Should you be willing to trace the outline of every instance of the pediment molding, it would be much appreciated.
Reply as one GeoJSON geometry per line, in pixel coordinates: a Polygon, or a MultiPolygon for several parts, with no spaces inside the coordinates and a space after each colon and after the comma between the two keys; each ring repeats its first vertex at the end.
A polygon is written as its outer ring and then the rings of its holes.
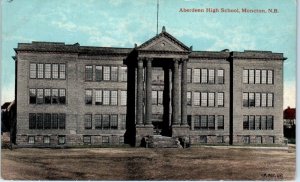
{"type": "Polygon", "coordinates": [[[164,31],[137,47],[137,50],[146,51],[158,51],[177,52],[190,52],[190,49],[185,45],[167,32],[164,31]]]}

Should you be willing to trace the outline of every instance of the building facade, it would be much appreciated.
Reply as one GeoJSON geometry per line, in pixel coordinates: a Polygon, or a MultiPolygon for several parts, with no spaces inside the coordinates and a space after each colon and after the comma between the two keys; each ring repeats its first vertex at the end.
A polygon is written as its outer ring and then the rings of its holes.
{"type": "Polygon", "coordinates": [[[91,145],[95,146],[128,144],[136,146],[140,146],[145,137],[160,135],[176,138],[190,145],[205,144],[243,144],[283,144],[283,116],[282,112],[283,98],[283,63],[285,59],[282,53],[273,53],[269,51],[246,51],[242,52],[216,51],[194,51],[168,33],[163,28],[162,32],[139,46],[132,48],[88,47],[77,44],[69,45],[62,43],[41,42],[19,43],[15,50],[16,76],[17,131],[16,138],[16,143],[21,146],[62,146],[91,145]]]}

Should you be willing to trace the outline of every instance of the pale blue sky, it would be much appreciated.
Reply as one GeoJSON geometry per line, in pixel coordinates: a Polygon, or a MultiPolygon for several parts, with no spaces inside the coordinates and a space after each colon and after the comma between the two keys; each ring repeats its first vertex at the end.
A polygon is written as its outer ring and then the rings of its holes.
{"type": "MultiPolygon", "coordinates": [[[[80,45],[93,46],[133,47],[135,43],[140,44],[156,35],[156,0],[40,0],[2,0],[2,69],[1,73],[2,89],[2,102],[13,100],[14,80],[14,62],[11,57],[15,54],[13,50],[19,42],[43,41],[64,42],[68,44],[80,43],[80,45]]],[[[284,64],[285,100],[284,107],[288,105],[295,107],[296,53],[296,0],[177,0],[160,0],[159,31],[164,24],[168,32],[188,46],[193,46],[193,50],[204,50],[219,51],[227,48],[232,51],[255,50],[266,50],[283,53],[287,59],[284,64]],[[209,13],[180,13],[179,8],[237,8],[264,9],[275,8],[279,10],[278,14],[209,13]]]]}

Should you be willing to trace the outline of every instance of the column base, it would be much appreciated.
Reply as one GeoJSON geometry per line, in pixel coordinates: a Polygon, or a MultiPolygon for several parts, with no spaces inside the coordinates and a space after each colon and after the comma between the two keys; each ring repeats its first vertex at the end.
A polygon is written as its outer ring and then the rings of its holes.
{"type": "Polygon", "coordinates": [[[172,127],[172,137],[183,136],[189,136],[190,131],[190,127],[187,125],[174,125],[170,126],[172,127]]]}
{"type": "Polygon", "coordinates": [[[143,141],[142,142],[143,137],[148,136],[153,136],[153,125],[151,124],[149,125],[136,125],[136,133],[135,146],[141,146],[143,141]]]}

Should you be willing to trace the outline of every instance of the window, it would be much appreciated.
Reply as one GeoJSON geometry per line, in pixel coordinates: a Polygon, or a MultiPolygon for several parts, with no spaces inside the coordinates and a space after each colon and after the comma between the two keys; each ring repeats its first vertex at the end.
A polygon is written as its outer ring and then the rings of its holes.
{"type": "Polygon", "coordinates": [[[37,78],[43,78],[44,76],[44,65],[42,64],[37,64],[37,78]]]}
{"type": "Polygon", "coordinates": [[[65,136],[58,136],[58,144],[63,145],[61,144],[65,144],[65,136]]]}
{"type": "Polygon", "coordinates": [[[83,143],[86,144],[91,144],[91,136],[83,136],[83,143]]]}
{"type": "MultiPolygon", "coordinates": [[[[191,83],[192,79],[192,69],[187,69],[187,83],[191,83]]],[[[200,76],[200,69],[199,71],[199,78],[200,76]]],[[[200,81],[200,80],[199,79],[199,81],[200,81]]]]}
{"type": "Polygon", "coordinates": [[[222,115],[218,115],[218,122],[217,120],[218,124],[218,130],[223,130],[224,128],[224,116],[222,115]]]}
{"type": "Polygon", "coordinates": [[[200,128],[203,129],[207,129],[207,115],[201,115],[200,118],[200,128]]]}
{"type": "Polygon", "coordinates": [[[248,107],[249,106],[248,103],[248,93],[243,93],[243,107],[248,107]]]}
{"type": "Polygon", "coordinates": [[[224,107],[224,93],[217,93],[217,106],[220,107],[224,107]]]}
{"type": "Polygon", "coordinates": [[[267,105],[267,94],[266,93],[262,93],[261,96],[261,105],[262,107],[266,107],[267,105]]]}
{"type": "Polygon", "coordinates": [[[261,128],[262,130],[266,130],[267,128],[267,116],[261,116],[261,128]]]}
{"type": "Polygon", "coordinates": [[[255,122],[254,118],[256,118],[252,115],[250,115],[249,118],[249,125],[250,129],[249,127],[250,130],[255,130],[255,122]]]}
{"type": "Polygon", "coordinates": [[[126,114],[121,114],[120,117],[120,123],[121,121],[120,125],[121,123],[121,128],[122,130],[126,129],[126,114]]]}
{"type": "Polygon", "coordinates": [[[121,91],[121,104],[122,106],[126,106],[127,104],[127,91],[121,91]]]}
{"type": "Polygon", "coordinates": [[[163,103],[163,91],[158,91],[158,105],[162,105],[163,103]]]}
{"type": "Polygon", "coordinates": [[[91,105],[92,103],[92,90],[85,90],[85,104],[91,105]]]}
{"type": "Polygon", "coordinates": [[[66,93],[65,89],[59,89],[59,103],[61,104],[65,104],[66,102],[66,95],[65,91],[66,93]]]}
{"type": "Polygon", "coordinates": [[[255,116],[255,130],[261,130],[261,116],[255,116]]]}
{"type": "MultiPolygon", "coordinates": [[[[192,103],[191,96],[191,92],[187,92],[187,105],[191,105],[192,103]]],[[[200,102],[198,98],[198,104],[200,102]]]]}
{"type": "Polygon", "coordinates": [[[194,69],[193,82],[196,83],[200,83],[200,69],[194,69]]]}
{"type": "Polygon", "coordinates": [[[217,136],[217,143],[224,143],[224,139],[223,136],[217,136]]]}
{"type": "Polygon", "coordinates": [[[224,84],[224,70],[218,70],[217,73],[217,80],[218,84],[224,84]]]}
{"type": "Polygon", "coordinates": [[[191,115],[187,115],[187,122],[190,128],[191,128],[192,116],[191,115]]]}
{"type": "Polygon", "coordinates": [[[33,136],[28,136],[28,143],[30,144],[34,144],[35,142],[35,137],[33,136]]]}
{"type": "Polygon", "coordinates": [[[202,91],[201,96],[201,106],[203,107],[207,107],[207,93],[203,93],[202,91]]]}
{"type": "Polygon", "coordinates": [[[208,106],[210,107],[214,107],[215,103],[214,102],[215,97],[215,93],[208,93],[208,106]]]}
{"type": "Polygon", "coordinates": [[[58,114],[58,119],[59,129],[65,129],[66,118],[65,114],[58,114]]]}
{"type": "Polygon", "coordinates": [[[209,115],[208,118],[208,129],[210,129],[214,130],[215,128],[215,116],[213,115],[209,115]]]}
{"type": "Polygon", "coordinates": [[[66,77],[66,68],[65,64],[60,64],[59,67],[60,65],[59,70],[59,78],[61,79],[65,79],[66,77]]]}
{"type": "Polygon", "coordinates": [[[110,123],[111,129],[118,129],[118,119],[117,115],[110,115],[110,123]]]}
{"type": "Polygon", "coordinates": [[[269,143],[274,144],[275,142],[275,137],[273,136],[269,136],[269,143]]]}
{"type": "Polygon", "coordinates": [[[36,73],[37,69],[36,64],[32,64],[34,63],[30,64],[30,78],[36,78],[36,73]]]}
{"type": "Polygon", "coordinates": [[[110,80],[110,67],[108,66],[104,66],[103,69],[103,80],[108,81],[106,80],[110,80]]]}
{"type": "Polygon", "coordinates": [[[111,81],[118,81],[118,67],[111,67],[111,81]]]}
{"type": "Polygon", "coordinates": [[[110,102],[110,91],[104,90],[103,93],[103,105],[109,105],[110,104],[109,100],[110,102]]]}
{"type": "Polygon", "coordinates": [[[127,80],[127,67],[121,67],[120,70],[120,81],[122,82],[126,82],[127,80]]]}
{"type": "Polygon", "coordinates": [[[43,104],[44,103],[43,98],[43,89],[37,89],[37,104],[43,104]]]}
{"type": "Polygon", "coordinates": [[[92,129],[92,115],[90,114],[85,114],[84,120],[85,118],[84,123],[85,130],[86,129],[92,129]]]}
{"type": "Polygon", "coordinates": [[[102,136],[102,143],[104,144],[108,144],[109,142],[109,136],[102,136]]]}
{"type": "Polygon", "coordinates": [[[243,143],[245,144],[249,144],[250,142],[250,137],[248,136],[244,136],[243,139],[243,143]]]}
{"type": "Polygon", "coordinates": [[[266,84],[267,82],[267,70],[261,70],[261,82],[262,84],[266,84]]]}
{"type": "Polygon", "coordinates": [[[261,82],[260,78],[261,80],[261,73],[260,75],[261,71],[262,70],[255,70],[255,82],[256,84],[260,84],[261,82]]]}
{"type": "Polygon", "coordinates": [[[268,80],[267,78],[268,82],[267,80],[268,84],[273,84],[273,70],[268,70],[268,80]]]}
{"type": "Polygon", "coordinates": [[[249,84],[253,84],[254,82],[254,70],[249,70],[249,84]]]}
{"type": "Polygon", "coordinates": [[[208,74],[209,72],[208,77],[208,83],[210,84],[214,84],[215,83],[215,79],[214,70],[213,69],[209,69],[208,74]]]}
{"type": "Polygon", "coordinates": [[[95,117],[95,129],[102,129],[102,116],[100,114],[96,114],[95,117]]]}
{"type": "Polygon", "coordinates": [[[36,114],[34,113],[29,113],[29,129],[36,129],[36,114]]]}
{"type": "Polygon", "coordinates": [[[249,70],[243,70],[243,83],[248,84],[249,82],[249,70]]]}
{"type": "Polygon", "coordinates": [[[36,98],[37,100],[36,93],[36,89],[29,89],[29,97],[30,95],[29,102],[31,104],[36,104],[36,98]]]}
{"type": "Polygon", "coordinates": [[[254,93],[249,93],[249,107],[254,107],[255,105],[254,93]]]}
{"type": "Polygon", "coordinates": [[[110,128],[109,121],[109,115],[105,114],[103,115],[102,116],[102,125],[103,129],[109,129],[110,128]]]}
{"type": "Polygon", "coordinates": [[[52,78],[54,79],[58,79],[58,64],[52,64],[52,78]]]}
{"type": "Polygon", "coordinates": [[[267,96],[267,106],[269,107],[273,107],[273,94],[272,93],[268,93],[267,96]]]}
{"type": "Polygon", "coordinates": [[[58,89],[52,89],[52,95],[51,100],[52,98],[52,104],[58,104],[59,103],[58,98],[58,89]]]}
{"type": "Polygon", "coordinates": [[[50,136],[44,136],[43,139],[43,143],[46,144],[50,144],[50,136]]]}
{"type": "Polygon", "coordinates": [[[160,68],[154,67],[152,70],[152,84],[158,84],[160,85],[164,83],[164,72],[162,68],[160,68]]]}
{"type": "Polygon", "coordinates": [[[255,107],[260,107],[261,105],[261,98],[260,95],[261,97],[260,93],[255,93],[255,107]]]}
{"type": "Polygon", "coordinates": [[[44,97],[45,101],[44,99],[45,104],[51,104],[51,89],[44,89],[44,91],[45,99],[44,97]]]}
{"type": "Polygon", "coordinates": [[[262,142],[262,136],[256,136],[256,142],[257,144],[261,144],[262,142]]]}
{"type": "Polygon", "coordinates": [[[200,92],[194,92],[194,98],[193,96],[194,100],[193,98],[194,102],[195,107],[196,106],[200,106],[200,92]]]}
{"type": "Polygon", "coordinates": [[[124,144],[124,136],[120,136],[119,139],[119,144],[124,144]]]}
{"type": "Polygon", "coordinates": [[[207,143],[207,136],[200,136],[199,141],[201,143],[207,143]]]}
{"type": "Polygon", "coordinates": [[[37,113],[37,120],[36,118],[37,126],[36,124],[38,130],[39,129],[43,129],[43,114],[39,113],[38,115],[37,113]]]}
{"type": "Polygon", "coordinates": [[[51,64],[45,64],[45,77],[46,79],[50,79],[51,77],[51,64]]]}
{"type": "Polygon", "coordinates": [[[102,90],[95,90],[95,105],[102,105],[103,104],[102,101],[102,90]]]}
{"type": "Polygon", "coordinates": [[[152,91],[152,105],[157,105],[157,99],[158,95],[157,97],[157,91],[152,91]]]}
{"type": "Polygon", "coordinates": [[[245,130],[249,130],[249,122],[248,118],[250,117],[246,116],[243,116],[243,129],[245,130]]]}
{"type": "Polygon", "coordinates": [[[200,116],[195,116],[194,119],[194,129],[200,129],[200,116]]]}
{"type": "Polygon", "coordinates": [[[117,105],[118,103],[118,91],[111,91],[111,105],[117,105]]]}
{"type": "Polygon", "coordinates": [[[267,116],[267,130],[273,130],[273,116],[267,116]]]}
{"type": "Polygon", "coordinates": [[[58,129],[58,114],[52,114],[52,129],[58,129]]]}
{"type": "Polygon", "coordinates": [[[243,118],[243,129],[246,130],[273,130],[273,116],[258,115],[254,116],[255,115],[249,115],[251,116],[244,115],[243,118]]]}
{"type": "Polygon", "coordinates": [[[44,129],[51,129],[51,114],[47,113],[45,113],[44,116],[44,129]]]}
{"type": "Polygon", "coordinates": [[[93,66],[91,65],[86,65],[85,68],[85,80],[88,81],[92,81],[93,79],[93,66]]]}
{"type": "Polygon", "coordinates": [[[103,74],[102,66],[95,66],[95,80],[98,81],[102,81],[103,77],[102,78],[103,74]]]}
{"type": "Polygon", "coordinates": [[[207,83],[207,75],[208,77],[207,69],[201,69],[201,83],[207,83]]]}

